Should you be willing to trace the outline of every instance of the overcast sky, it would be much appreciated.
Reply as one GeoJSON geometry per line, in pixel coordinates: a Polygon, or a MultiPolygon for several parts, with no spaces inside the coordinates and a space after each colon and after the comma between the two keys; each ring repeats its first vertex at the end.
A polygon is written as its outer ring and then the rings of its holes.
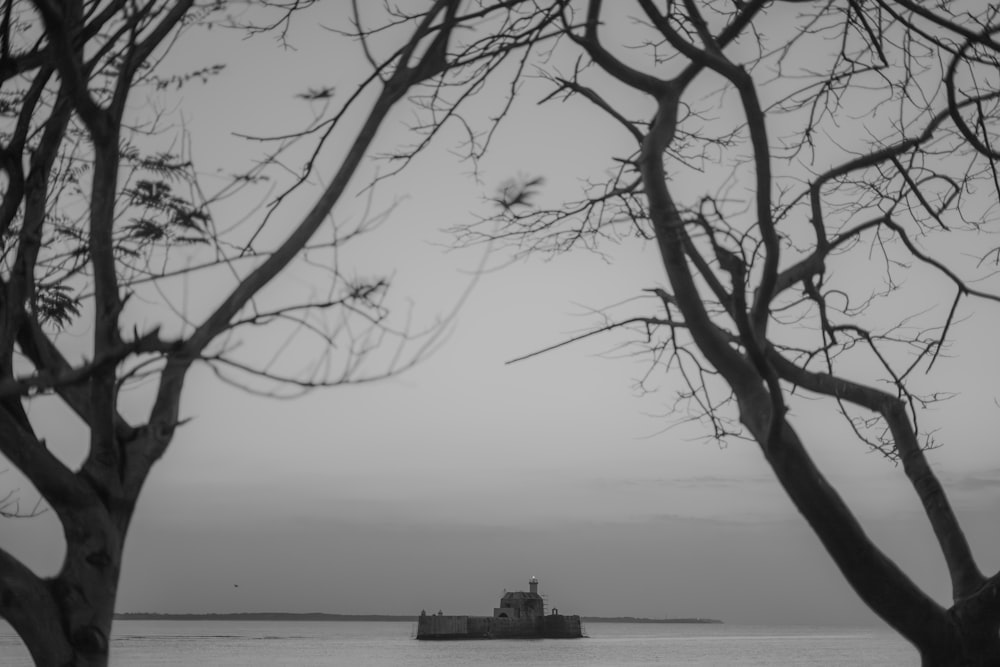
{"type": "MultiPolygon", "coordinates": [[[[273,400],[240,393],[201,368],[189,377],[183,413],[190,418],[149,480],[128,537],[118,610],[176,612],[283,611],[350,613],[489,613],[503,590],[526,588],[530,575],[561,611],[588,615],[703,616],[743,623],[877,623],[855,597],[777,485],[755,446],[735,439],[724,448],[704,438],[704,427],[667,415],[677,378],[653,376],[658,392],[639,396],[634,382],[647,371],[646,361],[613,353],[624,339],[609,334],[509,366],[505,361],[569,337],[598,322],[591,311],[622,302],[665,282],[655,248],[637,242],[605,248],[606,256],[588,253],[519,262],[480,276],[437,352],[405,374],[378,383],[317,391],[295,401],[273,400]]],[[[480,264],[483,249],[443,252],[451,239],[440,230],[488,212],[481,198],[517,172],[544,175],[549,196],[567,192],[623,146],[620,134],[595,135],[587,115],[568,106],[535,107],[537,95],[515,109],[477,179],[447,152],[455,133],[378,193],[385,205],[398,198],[399,205],[385,225],[345,253],[364,275],[392,272],[394,302],[424,324],[452,311],[480,264]]],[[[179,71],[223,59],[227,68],[206,86],[188,85],[181,94],[196,157],[211,183],[214,166],[232,166],[248,148],[227,133],[280,131],[311,116],[309,104],[293,96],[311,86],[333,85],[347,92],[358,75],[346,63],[358,61],[356,47],[347,42],[330,52],[331,34],[298,25],[290,38],[299,51],[279,54],[267,40],[243,41],[217,34],[174,55],[167,65],[179,71]]],[[[962,393],[927,416],[945,446],[931,454],[986,571],[1000,566],[995,523],[1000,463],[994,444],[998,413],[992,379],[998,360],[991,332],[997,317],[969,309],[954,333],[967,338],[927,381],[962,393]]],[[[804,440],[880,545],[944,604],[950,592],[945,565],[901,471],[858,444],[818,406],[794,416],[804,440]]],[[[49,513],[36,519],[0,522],[4,546],[41,573],[54,572],[60,561],[58,522],[49,513]]],[[[73,416],[50,402],[31,405],[51,446],[72,462],[86,436],[73,416]]],[[[406,137],[402,108],[379,137],[383,149],[406,137]]],[[[142,389],[124,398],[125,407],[145,405],[142,389]]],[[[344,216],[359,209],[356,200],[337,209],[344,216]]],[[[491,268],[507,263],[502,252],[488,260],[491,268]]]]}

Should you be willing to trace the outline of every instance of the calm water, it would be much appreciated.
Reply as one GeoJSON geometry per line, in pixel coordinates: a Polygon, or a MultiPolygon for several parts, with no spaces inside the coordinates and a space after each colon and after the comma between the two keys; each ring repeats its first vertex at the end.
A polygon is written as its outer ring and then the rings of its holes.
{"type": "MultiPolygon", "coordinates": [[[[587,624],[589,638],[577,640],[475,640],[456,642],[419,642],[410,638],[415,624],[392,622],[117,621],[112,662],[116,667],[188,666],[193,665],[254,667],[325,665],[359,667],[459,667],[516,666],[630,667],[651,665],[844,667],[918,665],[916,655],[905,642],[885,630],[806,627],[733,626],[729,625],[587,624]]],[[[0,666],[31,667],[29,656],[9,626],[0,626],[0,666]]]]}

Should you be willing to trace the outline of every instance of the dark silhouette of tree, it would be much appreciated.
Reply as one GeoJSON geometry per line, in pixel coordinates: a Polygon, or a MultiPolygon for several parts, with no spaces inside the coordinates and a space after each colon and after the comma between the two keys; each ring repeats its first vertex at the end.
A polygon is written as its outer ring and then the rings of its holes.
{"type": "Polygon", "coordinates": [[[925,451],[937,443],[918,424],[922,409],[944,397],[916,380],[947,351],[963,302],[1000,300],[988,289],[1000,252],[982,241],[998,211],[998,8],[978,0],[684,0],[605,3],[595,0],[351,3],[359,57],[342,67],[369,73],[348,93],[341,81],[304,82],[299,101],[321,109],[312,125],[257,138],[273,151],[215,194],[204,193],[188,152],[166,148],[158,118],[137,116],[130,102],[139,90],[160,95],[214,78],[218,64],[184,74],[157,71],[166,51],[203,27],[228,27],[293,43],[292,26],[318,2],[75,1],[6,2],[0,15],[0,165],[5,187],[0,205],[0,453],[31,482],[63,525],[68,550],[60,573],[45,579],[0,550],[0,614],[15,627],[39,665],[105,665],[123,543],[141,486],[182,423],[178,397],[194,364],[209,364],[224,379],[243,384],[257,379],[305,390],[399,371],[406,361],[372,373],[360,363],[397,332],[386,323],[385,280],[349,280],[333,269],[325,295],[297,303],[273,303],[261,291],[290,264],[341,247],[374,224],[366,220],[315,241],[393,107],[408,104],[415,141],[384,156],[390,166],[370,187],[408,165],[450,123],[465,132],[464,154],[474,168],[531,74],[552,84],[546,100],[583,104],[604,114],[610,129],[587,125],[588,134],[617,132],[624,144],[605,178],[589,180],[576,202],[549,202],[540,175],[527,173],[500,186],[495,217],[457,229],[459,244],[508,241],[521,252],[557,253],[635,237],[658,247],[668,284],[650,289],[648,311],[609,318],[594,332],[634,327],[654,366],[686,382],[677,404],[718,436],[756,440],[782,486],[862,600],[917,648],[925,665],[1000,665],[1000,574],[982,574],[925,451]],[[800,398],[823,399],[863,443],[902,465],[932,526],[951,577],[954,602],[946,609],[917,587],[873,542],[814,463],[794,427],[800,398]],[[40,441],[24,403],[39,394],[59,398],[86,424],[87,456],[74,471],[40,441]],[[260,326],[310,338],[345,355],[302,374],[288,373],[237,346],[260,326]],[[233,193],[252,189],[298,154],[301,167],[250,217],[220,221],[215,214],[233,193]],[[176,278],[228,275],[228,292],[202,312],[188,308],[176,278]],[[134,425],[119,412],[120,390],[138,380],[156,387],[146,418],[134,425]],[[913,300],[904,275],[940,277],[956,294],[944,307],[913,300]],[[72,363],[57,332],[76,326],[92,343],[86,362],[72,363]],[[487,89],[501,91],[481,122],[458,115],[467,99],[487,89]],[[304,215],[292,206],[317,179],[323,183],[304,215]],[[137,302],[154,294],[158,306],[139,315],[137,302]],[[329,145],[348,144],[331,169],[329,145]]]}
{"type": "Polygon", "coordinates": [[[578,201],[549,203],[528,176],[507,183],[497,192],[497,216],[455,229],[459,245],[506,241],[518,252],[558,253],[636,237],[658,247],[668,284],[649,289],[650,307],[641,313],[609,312],[594,332],[634,328],[657,373],[666,372],[687,386],[678,393],[678,408],[707,424],[716,438],[741,437],[755,440],[783,488],[861,599],[919,650],[924,665],[1000,665],[1000,574],[983,574],[925,452],[938,443],[918,425],[923,409],[944,397],[919,378],[946,354],[962,307],[1000,301],[990,287],[1000,254],[991,242],[1000,196],[1000,19],[997,4],[969,1],[926,3],[909,0],[780,1],[698,0],[614,2],[591,0],[563,6],[564,37],[539,67],[552,86],[548,99],[596,108],[608,119],[607,128],[588,125],[587,135],[617,133],[623,144],[605,179],[589,179],[578,201]],[[919,588],[874,543],[815,464],[796,428],[795,405],[820,400],[845,421],[858,440],[897,463],[912,484],[948,567],[954,599],[947,609],[919,588]],[[906,276],[941,280],[955,296],[950,303],[933,304],[907,284],[906,276]]]}
{"type": "MultiPolygon", "coordinates": [[[[198,143],[199,137],[178,136],[160,110],[179,104],[171,95],[184,86],[209,85],[224,65],[211,64],[184,75],[161,70],[165,55],[187,39],[206,38],[206,29],[233,29],[286,42],[301,14],[321,5],[310,1],[248,3],[184,0],[77,0],[9,1],[0,8],[0,315],[0,454],[30,482],[62,524],[67,550],[59,573],[46,579],[0,549],[0,614],[21,636],[38,666],[106,665],[123,545],[137,500],[154,463],[164,454],[183,421],[179,399],[190,368],[206,363],[224,379],[255,390],[306,389],[361,381],[396,373],[423,357],[441,329],[422,333],[395,329],[387,318],[386,279],[357,280],[341,274],[336,259],[346,244],[381,220],[380,213],[351,224],[330,217],[394,106],[410,105],[417,141],[392,156],[396,170],[409,162],[497,67],[552,36],[557,10],[529,3],[440,0],[401,7],[393,3],[352,3],[347,34],[330,32],[330,40],[355,41],[358,55],[347,63],[332,55],[330,76],[357,77],[357,87],[344,93],[329,85],[304,89],[301,103],[319,106],[314,124],[289,130],[276,123],[274,137],[247,138],[271,151],[211,194],[201,184],[189,150],[175,148],[198,143]],[[85,425],[86,456],[77,470],[66,465],[36,434],[38,411],[27,413],[25,403],[38,395],[64,402],[85,425]],[[270,355],[241,354],[239,345],[261,328],[291,344],[309,338],[322,357],[301,373],[286,371],[270,355]],[[323,282],[304,301],[275,303],[260,292],[288,266],[304,264],[323,270],[323,282]],[[135,424],[121,413],[118,395],[136,382],[155,389],[144,419],[135,424]],[[251,192],[278,169],[294,173],[251,211],[232,212],[235,194],[251,192]],[[393,346],[384,367],[364,365],[372,350],[393,346]],[[197,308],[189,304],[185,284],[201,284],[197,308]],[[73,347],[82,336],[90,340],[84,362],[73,347]]],[[[26,514],[14,495],[1,495],[0,514],[26,514]]],[[[267,81],[260,81],[261,100],[269,96],[267,81]]]]}

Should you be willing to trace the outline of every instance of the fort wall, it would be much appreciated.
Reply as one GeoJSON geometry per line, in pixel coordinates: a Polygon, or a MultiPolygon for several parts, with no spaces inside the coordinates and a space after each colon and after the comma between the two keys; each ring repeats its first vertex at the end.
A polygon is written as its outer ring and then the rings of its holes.
{"type": "Polygon", "coordinates": [[[487,627],[488,636],[495,638],[539,637],[540,625],[539,619],[533,618],[509,618],[483,617],[487,627]]]}
{"type": "Polygon", "coordinates": [[[426,615],[418,617],[417,639],[443,639],[518,638],[577,638],[582,636],[582,628],[579,616],[552,615],[532,618],[503,618],[480,616],[453,616],[426,615]]]}
{"type": "Polygon", "coordinates": [[[469,636],[469,616],[422,615],[418,617],[417,638],[440,639],[465,638],[469,636]]]}
{"type": "Polygon", "coordinates": [[[543,617],[542,635],[546,637],[555,638],[577,638],[582,637],[582,628],[580,616],[576,615],[566,616],[556,614],[543,617]]]}

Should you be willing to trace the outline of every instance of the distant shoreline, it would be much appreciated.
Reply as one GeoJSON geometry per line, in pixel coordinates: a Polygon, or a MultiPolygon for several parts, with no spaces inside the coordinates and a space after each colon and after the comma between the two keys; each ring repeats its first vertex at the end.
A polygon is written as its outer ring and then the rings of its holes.
{"type": "Polygon", "coordinates": [[[580,617],[583,622],[620,623],[643,623],[666,624],[722,624],[723,620],[704,618],[670,618],[660,619],[626,616],[628,617],[580,617]]]}
{"type": "MultiPolygon", "coordinates": [[[[346,614],[318,613],[255,612],[233,613],[175,613],[128,612],[114,614],[115,620],[147,620],[208,621],[355,621],[416,622],[417,615],[346,614]]],[[[604,623],[721,624],[722,620],[701,618],[673,618],[659,619],[636,617],[594,617],[584,616],[580,618],[584,622],[604,623]]]]}

